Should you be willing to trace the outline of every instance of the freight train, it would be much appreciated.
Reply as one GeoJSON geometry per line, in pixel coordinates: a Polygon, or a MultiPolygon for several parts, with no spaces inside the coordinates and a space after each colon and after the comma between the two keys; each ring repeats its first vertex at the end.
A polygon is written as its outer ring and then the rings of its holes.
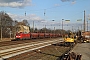
{"type": "Polygon", "coordinates": [[[27,33],[19,32],[21,33],[16,33],[16,39],[22,40],[27,39],[33,39],[46,38],[50,38],[61,37],[61,35],[60,34],[56,34],[46,33],[27,33]]]}
{"type": "Polygon", "coordinates": [[[50,38],[61,37],[61,34],[48,33],[31,33],[29,27],[27,26],[19,25],[17,26],[17,30],[16,37],[15,35],[16,40],[20,40],[29,39],[33,39],[46,38],[50,38]]]}

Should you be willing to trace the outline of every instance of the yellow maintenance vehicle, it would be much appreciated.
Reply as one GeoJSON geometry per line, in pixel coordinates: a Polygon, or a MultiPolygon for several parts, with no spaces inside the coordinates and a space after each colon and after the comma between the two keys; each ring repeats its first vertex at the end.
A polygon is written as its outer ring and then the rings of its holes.
{"type": "Polygon", "coordinates": [[[65,46],[72,45],[74,44],[77,39],[77,36],[71,32],[69,33],[66,35],[65,34],[64,41],[65,46]]]}

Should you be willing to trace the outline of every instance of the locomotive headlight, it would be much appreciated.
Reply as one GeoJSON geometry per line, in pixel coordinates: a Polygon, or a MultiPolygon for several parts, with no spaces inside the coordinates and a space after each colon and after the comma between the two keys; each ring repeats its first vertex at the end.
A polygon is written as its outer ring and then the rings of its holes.
{"type": "Polygon", "coordinates": [[[21,37],[20,35],[19,37],[21,37]]]}
{"type": "Polygon", "coordinates": [[[18,37],[22,37],[20,36],[15,36],[18,37]]]}
{"type": "Polygon", "coordinates": [[[18,37],[17,35],[16,37],[18,37]]]}

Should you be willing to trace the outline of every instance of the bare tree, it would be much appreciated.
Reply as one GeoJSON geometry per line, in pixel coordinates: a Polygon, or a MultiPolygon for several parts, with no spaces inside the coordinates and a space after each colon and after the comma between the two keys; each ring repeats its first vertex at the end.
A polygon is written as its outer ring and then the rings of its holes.
{"type": "MultiPolygon", "coordinates": [[[[10,32],[11,34],[12,28],[12,24],[13,20],[12,19],[8,14],[3,11],[1,11],[0,14],[0,30],[2,26],[2,37],[9,37],[10,32]]],[[[1,33],[1,32],[0,31],[0,33],[1,33]]]]}

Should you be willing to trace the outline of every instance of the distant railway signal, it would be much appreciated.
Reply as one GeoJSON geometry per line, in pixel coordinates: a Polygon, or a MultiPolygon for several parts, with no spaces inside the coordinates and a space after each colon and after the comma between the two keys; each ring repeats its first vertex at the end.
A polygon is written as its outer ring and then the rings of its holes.
{"type": "Polygon", "coordinates": [[[77,21],[82,21],[82,19],[78,19],[77,21]]]}
{"type": "Polygon", "coordinates": [[[54,21],[56,20],[51,20],[54,21]]]}
{"type": "Polygon", "coordinates": [[[46,8],[44,11],[44,17],[46,13],[46,8]]]}
{"type": "Polygon", "coordinates": [[[26,10],[25,12],[25,17],[26,15],[26,10]]]}
{"type": "Polygon", "coordinates": [[[68,22],[71,20],[64,20],[68,22]]]}

